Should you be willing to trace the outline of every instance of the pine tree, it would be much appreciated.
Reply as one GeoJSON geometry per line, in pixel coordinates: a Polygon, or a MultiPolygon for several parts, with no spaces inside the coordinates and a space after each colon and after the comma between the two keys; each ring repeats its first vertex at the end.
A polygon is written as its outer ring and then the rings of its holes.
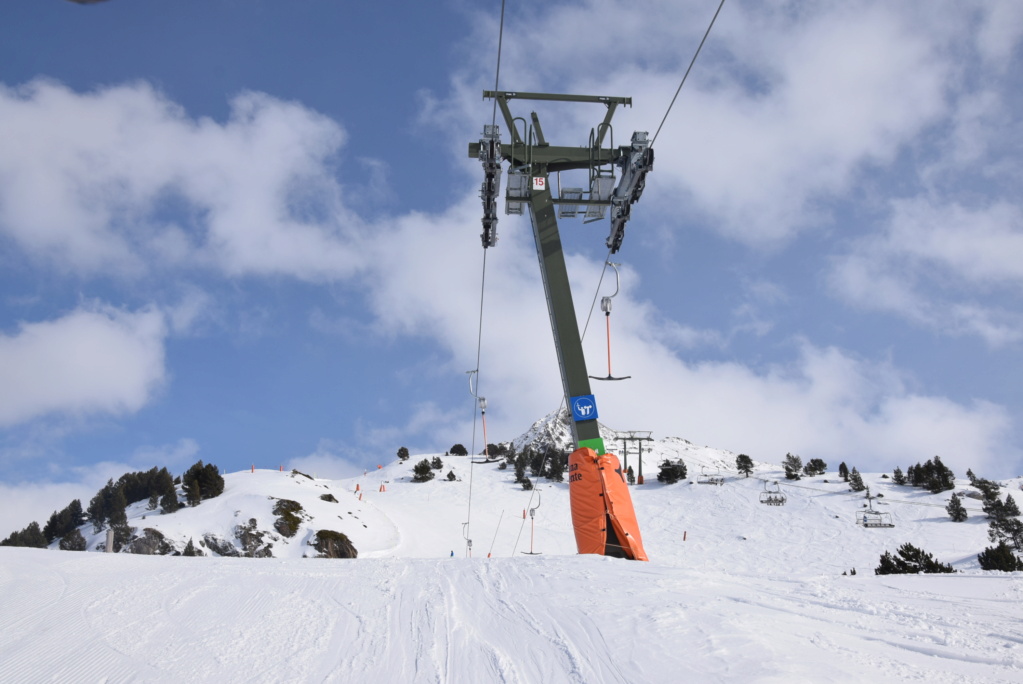
{"type": "Polygon", "coordinates": [[[674,463],[666,458],[661,465],[657,480],[669,485],[674,484],[683,479],[687,476],[687,467],[681,459],[677,459],[674,463]]]}
{"type": "Polygon", "coordinates": [[[903,472],[900,467],[896,467],[893,472],[892,479],[895,484],[900,485],[905,485],[907,481],[906,475],[903,472]]]}
{"type": "Polygon", "coordinates": [[[858,470],[854,467],[850,473],[849,479],[850,489],[855,492],[865,491],[866,487],[858,470]]]}
{"type": "Polygon", "coordinates": [[[533,490],[534,486],[531,480],[527,477],[522,480],[522,486],[523,490],[533,490]]]}
{"type": "Polygon", "coordinates": [[[942,463],[939,456],[935,456],[933,460],[927,462],[934,465],[926,486],[931,493],[938,493],[954,489],[955,485],[955,477],[953,472],[942,463]]]}
{"type": "Polygon", "coordinates": [[[548,480],[558,482],[564,481],[564,474],[566,465],[564,453],[556,452],[549,458],[546,470],[546,476],[548,480]]]}
{"type": "Polygon", "coordinates": [[[753,471],[754,465],[750,456],[743,454],[739,454],[736,459],[736,467],[739,473],[743,474],[748,478],[753,471]]]}
{"type": "Polygon", "coordinates": [[[397,454],[398,459],[403,462],[407,460],[410,456],[409,451],[407,447],[402,446],[398,449],[397,454]]]}
{"type": "Polygon", "coordinates": [[[183,551],[182,556],[194,557],[201,555],[196,549],[193,543],[192,538],[190,538],[183,551]]]}
{"type": "Polygon", "coordinates": [[[60,539],[59,548],[66,551],[85,551],[87,546],[86,541],[79,530],[76,528],[66,534],[60,539]]]}
{"type": "Polygon", "coordinates": [[[906,542],[898,549],[898,557],[894,556],[889,552],[885,552],[881,557],[879,566],[875,570],[875,574],[879,575],[894,574],[913,574],[952,573],[956,571],[950,565],[941,563],[935,560],[931,554],[913,546],[906,542]]]}
{"type": "Polygon", "coordinates": [[[414,466],[413,471],[414,473],[413,482],[426,482],[434,478],[434,473],[430,461],[424,458],[414,466]]]}
{"type": "Polygon", "coordinates": [[[813,458],[803,468],[803,473],[810,477],[826,473],[827,465],[821,458],[813,458]]]}
{"type": "Polygon", "coordinates": [[[13,533],[5,542],[9,540],[13,543],[3,545],[26,547],[45,548],[48,546],[47,540],[37,522],[33,521],[28,524],[24,529],[19,532],[13,533]]]}
{"type": "Polygon", "coordinates": [[[1010,494],[1007,494],[1003,507],[1003,514],[1007,516],[1011,516],[1015,517],[1020,515],[1020,510],[1010,494]]]}
{"type": "Polygon", "coordinates": [[[182,477],[182,487],[185,493],[187,503],[191,506],[197,506],[200,502],[220,495],[224,489],[224,481],[216,465],[210,464],[205,464],[200,460],[188,469],[182,477]]]}
{"type": "Polygon", "coordinates": [[[785,469],[786,479],[795,480],[801,479],[802,459],[798,456],[791,453],[788,453],[783,463],[784,471],[785,469]]]}
{"type": "Polygon", "coordinates": [[[466,448],[462,444],[458,443],[453,445],[449,451],[450,454],[454,456],[467,456],[468,452],[466,448]]]}
{"type": "Polygon", "coordinates": [[[957,494],[953,493],[946,510],[954,522],[964,522],[968,517],[968,513],[957,494]]]}
{"type": "Polygon", "coordinates": [[[523,453],[519,454],[516,458],[514,466],[515,480],[516,483],[522,483],[525,478],[525,473],[528,461],[531,457],[533,453],[532,450],[527,448],[523,453]]]}
{"type": "Polygon", "coordinates": [[[442,460],[439,456],[435,456],[430,462],[431,468],[435,470],[440,470],[444,467],[442,460]]]}
{"type": "Polygon", "coordinates": [[[449,472],[446,477],[448,481],[455,481],[457,478],[453,471],[454,470],[450,471],[449,472]]]}
{"type": "Polygon", "coordinates": [[[1023,560],[1014,555],[1012,551],[1004,541],[1000,541],[996,546],[987,548],[978,555],[978,562],[983,570],[998,570],[1010,572],[1015,571],[1023,571],[1023,560]]]}
{"type": "Polygon", "coordinates": [[[847,466],[844,461],[839,464],[838,472],[840,476],[845,482],[849,482],[849,471],[847,466]]]}

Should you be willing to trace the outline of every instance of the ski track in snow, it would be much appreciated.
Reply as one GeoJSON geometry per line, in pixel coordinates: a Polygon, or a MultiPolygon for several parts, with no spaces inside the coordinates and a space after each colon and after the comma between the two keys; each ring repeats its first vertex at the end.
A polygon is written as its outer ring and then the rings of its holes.
{"type": "MultiPolygon", "coordinates": [[[[761,481],[728,473],[724,486],[655,483],[658,460],[683,456],[694,475],[702,465],[727,470],[728,456],[677,440],[644,456],[648,485],[631,489],[651,563],[575,555],[565,484],[542,484],[534,531],[538,555],[527,556],[530,522],[519,516],[530,500],[497,465],[477,466],[471,526],[466,529],[466,482],[409,483],[413,459],[339,483],[262,471],[229,475],[224,497],[169,516],[150,515],[141,525],[159,527],[179,547],[213,521],[226,539],[235,525],[254,516],[263,530],[272,528],[272,497],[302,499],[309,517],[294,539],[274,539],[275,559],[181,558],[0,548],[0,682],[375,682],[482,683],[866,682],[1023,683],[1023,573],[980,573],[974,558],[987,542],[983,517],[973,512],[966,524],[949,523],[940,508],[913,505],[941,500],[870,476],[870,486],[897,524],[894,529],[865,529],[852,524],[864,501],[840,483],[819,478],[780,484],[790,499],[781,508],[758,504],[761,481]],[[874,576],[878,556],[909,540],[963,571],[956,575],[874,576]],[[357,561],[313,560],[308,541],[318,528],[344,530],[361,551],[357,561]],[[477,537],[476,549],[495,547],[496,558],[449,557],[465,550],[464,533],[477,537]],[[328,491],[339,503],[321,501],[328,491]]],[[[464,477],[468,462],[445,456],[445,467],[464,477]]],[[[756,476],[774,480],[779,473],[761,465],[756,476]]]]}
{"type": "Polygon", "coordinates": [[[81,553],[72,560],[49,551],[4,548],[0,608],[0,681],[9,682],[59,681],[452,682],[535,682],[816,681],[1023,682],[1023,632],[1019,618],[1023,579],[1017,576],[818,577],[767,577],[700,571],[592,557],[415,560],[379,559],[352,562],[151,557],[81,553]]]}

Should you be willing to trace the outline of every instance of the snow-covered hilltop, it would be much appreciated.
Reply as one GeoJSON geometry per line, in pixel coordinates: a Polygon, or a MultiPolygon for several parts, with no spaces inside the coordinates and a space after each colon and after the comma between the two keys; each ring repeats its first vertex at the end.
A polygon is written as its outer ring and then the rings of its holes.
{"type": "MultiPolygon", "coordinates": [[[[1010,682],[1023,678],[1023,573],[982,572],[976,555],[990,543],[976,488],[963,477],[941,494],[894,483],[887,474],[860,474],[875,498],[869,504],[895,526],[869,529],[857,523],[869,501],[840,478],[833,463],[823,475],[785,481],[781,464],[755,463],[749,478],[736,470],[736,455],[671,437],[643,444],[645,483],[631,490],[650,563],[576,555],[566,484],[534,476],[535,491],[514,483],[513,468],[448,454],[415,455],[343,481],[272,469],[226,473],[221,495],[161,516],[144,501],[128,507],[128,523],[140,538],[146,529],[157,531],[170,553],[181,553],[189,541],[207,557],[195,558],[0,548],[0,681],[313,681],[502,682],[853,681],[1010,682]],[[960,572],[941,575],[873,575],[881,555],[909,542],[960,572]],[[326,555],[323,531],[343,535],[357,551],[357,560],[321,560],[326,555]],[[656,481],[660,462],[682,460],[688,476],[671,486],[656,481]],[[413,466],[424,458],[443,462],[430,482],[413,482],[413,466]],[[944,509],[952,493],[960,494],[969,517],[954,523],[944,509]],[[768,489],[785,494],[784,506],[760,503],[768,489]]],[[[516,450],[563,447],[565,435],[553,414],[515,441],[516,450]]],[[[86,524],[87,546],[97,550],[106,537],[86,524]]],[[[1023,479],[1000,482],[1016,499],[1023,479]]]]}

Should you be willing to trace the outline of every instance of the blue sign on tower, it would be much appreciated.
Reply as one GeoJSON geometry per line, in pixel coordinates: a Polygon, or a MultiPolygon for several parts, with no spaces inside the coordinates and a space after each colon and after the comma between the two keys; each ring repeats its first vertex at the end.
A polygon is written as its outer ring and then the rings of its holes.
{"type": "Polygon", "coordinates": [[[572,397],[571,402],[571,407],[574,421],[578,422],[581,421],[594,420],[598,418],[598,414],[594,394],[572,397]]]}

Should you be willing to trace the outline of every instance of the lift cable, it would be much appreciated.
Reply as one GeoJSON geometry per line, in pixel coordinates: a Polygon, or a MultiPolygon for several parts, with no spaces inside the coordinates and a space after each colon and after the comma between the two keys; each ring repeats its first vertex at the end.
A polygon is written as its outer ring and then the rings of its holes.
{"type": "MultiPolygon", "coordinates": [[[[494,91],[498,91],[503,38],[503,30],[505,10],[505,0],[502,0],[499,30],[499,36],[494,91]]],[[[497,100],[495,97],[493,105],[492,120],[492,125],[496,125],[496,120],[497,100]]]]}
{"type": "Polygon", "coordinates": [[[724,4],[725,0],[721,0],[719,5],[698,47],[670,103],[665,114],[652,139],[650,145],[652,148],[656,140],[690,72],[724,4]]]}
{"type": "MultiPolygon", "coordinates": [[[[463,535],[466,541],[466,556],[471,556],[472,544],[470,533],[473,479],[474,469],[473,465],[475,450],[477,411],[485,411],[485,401],[479,397],[480,367],[482,341],[486,269],[487,245],[484,244],[482,263],[476,365],[474,370],[469,372],[476,375],[476,382],[475,391],[470,387],[470,391],[473,395],[473,427],[470,454],[469,473],[469,485],[466,521],[463,526],[463,535]]],[[[495,92],[498,88],[499,82],[501,57],[503,42],[503,31],[505,11],[505,0],[502,0],[499,27],[499,35],[495,75],[495,92]]],[[[492,115],[492,126],[496,124],[496,113],[497,103],[495,99],[492,115]]],[[[484,444],[484,453],[488,449],[484,444]]],[[[472,380],[470,374],[470,385],[472,380]]]]}

